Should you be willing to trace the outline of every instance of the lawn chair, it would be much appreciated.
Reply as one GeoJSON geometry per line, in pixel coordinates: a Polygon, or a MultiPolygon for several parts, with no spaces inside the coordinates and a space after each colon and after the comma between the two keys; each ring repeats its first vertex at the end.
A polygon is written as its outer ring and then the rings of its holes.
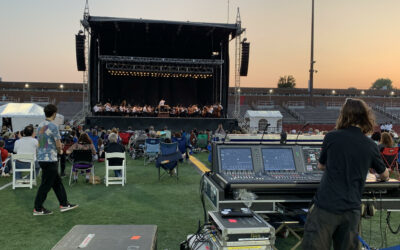
{"type": "MultiPolygon", "coordinates": [[[[92,179],[92,184],[95,184],[95,174],[93,158],[92,151],[90,150],[74,150],[71,155],[72,161],[72,165],[70,174],[69,185],[71,185],[72,177],[74,169],[75,170],[79,171],[84,170],[89,170],[91,171],[92,179]]],[[[79,177],[79,172],[78,175],[79,177]]]]}
{"type": "Polygon", "coordinates": [[[4,147],[7,151],[11,153],[14,152],[14,147],[16,139],[8,139],[6,140],[5,141],[5,145],[4,147]]]}
{"type": "Polygon", "coordinates": [[[121,184],[123,187],[126,182],[126,156],[125,152],[121,153],[123,152],[108,153],[106,151],[105,156],[105,167],[106,165],[105,182],[106,186],[113,184],[121,184]],[[109,171],[111,170],[121,170],[121,177],[110,177],[109,175],[109,171]],[[121,159],[122,159],[122,163],[117,165],[110,165],[109,159],[116,159],[114,158],[121,159]]]}
{"type": "Polygon", "coordinates": [[[395,177],[395,178],[400,180],[399,173],[398,165],[398,161],[399,147],[395,147],[391,148],[384,148],[381,152],[381,156],[385,164],[386,168],[388,168],[389,171],[394,173],[395,177]]]}
{"type": "Polygon", "coordinates": [[[178,143],[176,142],[174,143],[161,143],[160,145],[160,149],[161,153],[157,159],[156,164],[157,169],[158,167],[158,179],[161,180],[161,179],[165,174],[169,174],[171,177],[175,176],[178,182],[179,175],[178,166],[178,161],[182,160],[182,155],[178,149],[178,143]],[[162,175],[161,173],[161,168],[166,171],[162,175]]]}
{"type": "Polygon", "coordinates": [[[187,149],[186,138],[180,137],[181,138],[173,137],[172,138],[172,142],[177,142],[178,144],[178,148],[181,153],[181,154],[185,154],[187,151],[187,149]]]}
{"type": "Polygon", "coordinates": [[[197,137],[197,144],[196,148],[198,148],[201,153],[202,148],[203,149],[206,149],[208,144],[208,135],[206,134],[199,134],[197,137]]]}
{"type": "Polygon", "coordinates": [[[148,138],[145,140],[144,155],[144,166],[146,165],[146,161],[148,162],[153,161],[157,158],[160,152],[160,139],[148,138]]]}
{"type": "Polygon", "coordinates": [[[12,183],[12,188],[14,189],[17,187],[29,187],[31,190],[33,185],[36,185],[35,166],[35,155],[33,154],[12,154],[11,158],[12,170],[13,174],[12,183]],[[22,172],[29,173],[29,179],[18,179],[17,181],[16,177],[17,173],[24,173],[22,172]],[[29,167],[25,168],[16,168],[16,161],[29,164],[29,167]]]}

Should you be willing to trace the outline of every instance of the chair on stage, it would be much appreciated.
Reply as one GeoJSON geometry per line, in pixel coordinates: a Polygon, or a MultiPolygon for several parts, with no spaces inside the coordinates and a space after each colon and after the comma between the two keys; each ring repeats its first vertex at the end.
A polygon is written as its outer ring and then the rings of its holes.
{"type": "Polygon", "coordinates": [[[161,179],[164,175],[168,174],[172,177],[176,177],[176,178],[178,182],[179,176],[178,161],[182,160],[182,155],[178,149],[178,144],[179,143],[176,142],[172,143],[161,143],[160,146],[160,150],[161,152],[156,161],[156,166],[158,169],[158,179],[161,180],[161,179]],[[165,171],[162,175],[161,173],[161,168],[165,171]]]}
{"type": "MultiPolygon", "coordinates": [[[[72,178],[73,174],[73,171],[77,171],[77,172],[85,170],[86,171],[90,170],[91,171],[92,179],[92,184],[95,184],[95,180],[94,159],[91,150],[75,150],[71,153],[70,157],[72,160],[72,165],[70,174],[69,185],[71,185],[72,178]]],[[[79,178],[79,174],[78,172],[78,176],[79,178]]]]}
{"type": "Polygon", "coordinates": [[[399,147],[394,147],[392,148],[385,148],[382,150],[381,151],[381,156],[385,164],[386,168],[388,168],[389,172],[394,174],[394,178],[400,180],[398,164],[398,161],[399,147]]]}
{"type": "Polygon", "coordinates": [[[125,152],[121,152],[107,153],[106,151],[105,156],[105,167],[106,165],[105,182],[106,186],[113,184],[121,184],[123,187],[126,182],[126,156],[125,152]],[[111,177],[109,175],[109,171],[111,170],[117,171],[120,170],[121,172],[121,176],[111,177]],[[120,160],[118,164],[114,164],[114,162],[110,162],[111,159],[120,160]]]}
{"type": "Polygon", "coordinates": [[[144,154],[144,167],[148,162],[153,161],[157,158],[160,152],[160,139],[151,138],[147,138],[145,141],[144,154]]]}
{"type": "Polygon", "coordinates": [[[36,185],[35,156],[34,154],[12,154],[11,158],[12,170],[13,174],[12,183],[12,188],[14,189],[17,187],[29,187],[31,190],[33,185],[36,185]],[[22,173],[29,173],[29,178],[23,179],[22,177],[22,173]],[[26,167],[20,168],[16,166],[18,164],[25,164],[28,166],[26,167]],[[17,173],[21,173],[21,179],[16,179],[17,173]]]}

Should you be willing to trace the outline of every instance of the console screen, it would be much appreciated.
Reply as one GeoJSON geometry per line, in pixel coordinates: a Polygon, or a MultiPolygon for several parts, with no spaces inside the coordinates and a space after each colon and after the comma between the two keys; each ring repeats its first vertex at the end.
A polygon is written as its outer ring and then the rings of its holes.
{"type": "Polygon", "coordinates": [[[294,160],[293,153],[292,149],[288,148],[263,148],[262,151],[263,163],[264,167],[264,171],[281,171],[296,170],[294,160]]]}
{"type": "Polygon", "coordinates": [[[250,171],[253,170],[253,165],[252,160],[251,149],[249,148],[221,148],[220,150],[221,168],[222,171],[231,170],[246,170],[250,171]]]}

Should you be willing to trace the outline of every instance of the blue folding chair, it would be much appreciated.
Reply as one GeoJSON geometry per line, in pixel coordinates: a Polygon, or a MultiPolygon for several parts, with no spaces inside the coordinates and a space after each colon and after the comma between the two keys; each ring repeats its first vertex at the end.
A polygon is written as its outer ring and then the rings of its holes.
{"type": "Polygon", "coordinates": [[[144,167],[146,164],[146,162],[154,161],[156,159],[160,152],[160,139],[151,138],[147,138],[145,141],[144,152],[144,167]]]}
{"type": "Polygon", "coordinates": [[[6,140],[5,141],[5,145],[4,147],[7,151],[11,153],[14,152],[14,147],[16,139],[8,139],[6,140]]]}
{"type": "Polygon", "coordinates": [[[177,142],[178,144],[178,148],[182,155],[183,154],[187,152],[187,147],[186,138],[182,137],[178,138],[176,137],[172,137],[172,142],[177,142]]]}
{"type": "Polygon", "coordinates": [[[179,143],[176,142],[172,143],[161,143],[160,145],[160,149],[161,153],[158,157],[156,162],[156,166],[158,169],[158,175],[159,181],[165,174],[169,174],[172,177],[176,176],[177,182],[179,178],[178,163],[181,159],[182,161],[182,155],[178,149],[178,144],[179,143]],[[166,171],[162,175],[161,173],[161,168],[166,171]]]}

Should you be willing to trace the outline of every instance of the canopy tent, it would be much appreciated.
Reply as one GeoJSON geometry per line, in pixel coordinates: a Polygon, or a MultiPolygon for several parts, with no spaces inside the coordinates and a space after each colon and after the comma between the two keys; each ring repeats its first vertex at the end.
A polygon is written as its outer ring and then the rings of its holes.
{"type": "Polygon", "coordinates": [[[265,132],[272,133],[280,133],[282,130],[282,119],[283,117],[280,111],[263,111],[247,110],[244,116],[249,125],[249,129],[251,133],[258,132],[263,132],[267,125],[268,124],[269,124],[268,128],[265,132]]]}
{"type": "MultiPolygon", "coordinates": [[[[13,131],[20,131],[24,129],[24,127],[30,124],[36,125],[43,121],[45,118],[44,112],[44,108],[34,103],[9,103],[4,105],[0,106],[0,126],[4,125],[3,124],[3,118],[11,118],[11,124],[13,131]]],[[[58,113],[54,122],[58,125],[64,124],[64,118],[65,117],[58,113]]]]}

